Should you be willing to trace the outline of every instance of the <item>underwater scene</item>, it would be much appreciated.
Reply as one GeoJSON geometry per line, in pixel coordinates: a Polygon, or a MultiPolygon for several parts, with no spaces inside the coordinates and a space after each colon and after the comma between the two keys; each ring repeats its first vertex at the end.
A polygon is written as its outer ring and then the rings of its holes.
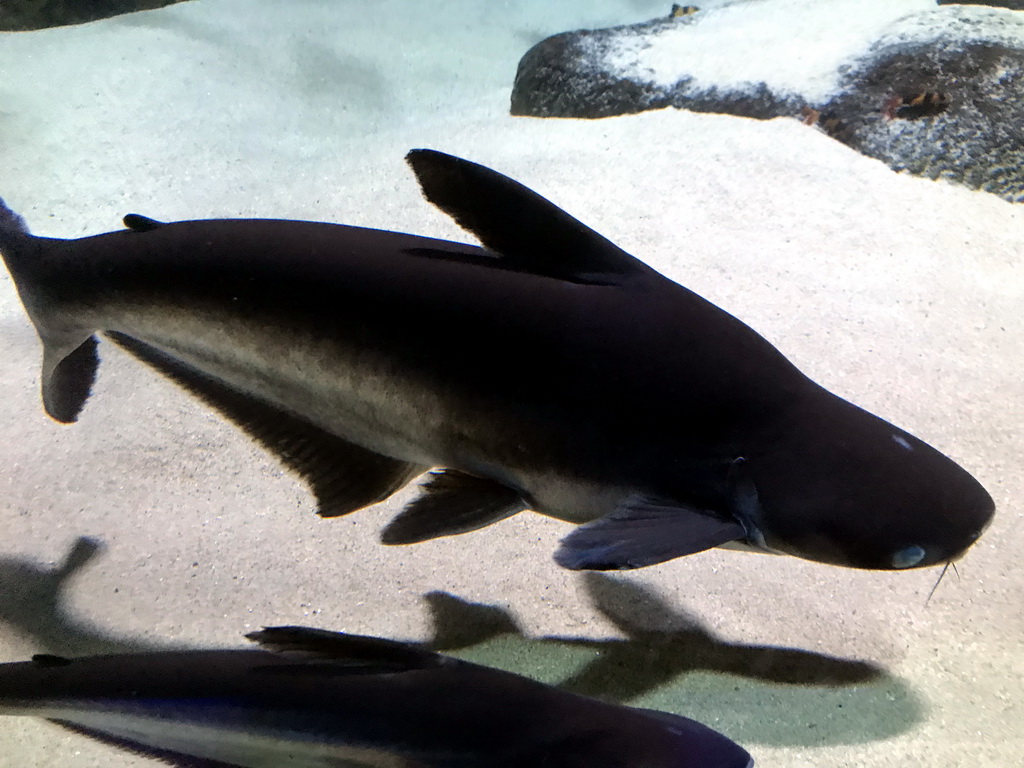
{"type": "Polygon", "coordinates": [[[1024,751],[1024,445],[1024,5],[1018,0],[703,0],[685,5],[644,0],[438,0],[11,0],[0,3],[0,747],[0,768],[329,768],[853,768],[1017,766],[1024,751]]]}

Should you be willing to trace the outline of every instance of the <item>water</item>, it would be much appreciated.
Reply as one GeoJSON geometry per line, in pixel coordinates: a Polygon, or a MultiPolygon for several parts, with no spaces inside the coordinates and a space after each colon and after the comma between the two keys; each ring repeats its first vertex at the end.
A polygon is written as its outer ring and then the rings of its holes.
{"type": "MultiPolygon", "coordinates": [[[[622,575],[579,575],[559,569],[550,558],[567,525],[528,512],[476,533],[403,548],[380,547],[376,535],[412,492],[346,518],[320,520],[309,493],[272,458],[195,400],[104,342],[98,384],[77,425],[62,426],[45,417],[38,400],[40,345],[5,272],[0,288],[0,661],[21,660],[36,652],[72,654],[179,646],[236,646],[262,625],[294,623],[396,638],[424,639],[473,659],[585,692],[695,717],[747,746],[761,766],[1012,765],[1024,747],[1021,579],[1015,556],[1024,544],[1020,510],[1022,293],[1020,209],[986,194],[897,174],[792,119],[758,121],[673,110],[595,121],[510,118],[509,92],[519,57],[545,36],[570,29],[634,22],[667,14],[668,5],[651,2],[542,3],[289,2],[209,0],[84,25],[0,36],[0,193],[38,235],[73,237],[113,230],[129,210],[162,219],[255,216],[334,221],[469,241],[468,236],[423,200],[402,158],[411,147],[433,147],[487,164],[537,190],[651,265],[750,323],[819,382],[931,442],[976,474],[997,500],[997,521],[924,605],[938,572],[861,573],[786,558],[717,551],[622,575]]],[[[151,764],[41,722],[0,718],[0,765],[74,768],[151,764]]],[[[509,362],[509,376],[544,376],[509,362]]]]}

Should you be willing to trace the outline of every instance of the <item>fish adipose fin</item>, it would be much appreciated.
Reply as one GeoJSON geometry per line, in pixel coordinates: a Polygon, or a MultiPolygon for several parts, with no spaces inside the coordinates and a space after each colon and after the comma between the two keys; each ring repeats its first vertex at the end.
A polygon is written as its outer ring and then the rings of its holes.
{"type": "Polygon", "coordinates": [[[123,223],[125,227],[135,232],[148,232],[158,228],[164,226],[165,222],[158,221],[138,214],[131,213],[123,217],[123,223]]]}
{"type": "Polygon", "coordinates": [[[36,654],[31,657],[31,661],[38,666],[46,668],[54,668],[67,666],[73,663],[72,659],[58,655],[48,654],[36,654]]]}
{"type": "Polygon", "coordinates": [[[410,503],[385,528],[381,536],[382,543],[389,545],[409,544],[473,531],[504,519],[526,509],[527,505],[518,492],[496,482],[449,469],[434,473],[421,487],[421,495],[410,503]]]}
{"type": "Polygon", "coordinates": [[[326,661],[343,668],[370,673],[439,667],[446,660],[442,656],[417,645],[373,637],[348,634],[298,626],[278,626],[247,634],[248,639],[257,643],[265,649],[292,655],[299,654],[307,657],[312,661],[326,661]]]}
{"type": "Polygon", "coordinates": [[[706,550],[733,541],[744,539],[747,534],[740,523],[715,517],[696,508],[637,495],[626,500],[612,513],[600,519],[580,526],[562,540],[555,556],[556,563],[572,570],[624,570],[645,567],[706,550]]]}
{"type": "Polygon", "coordinates": [[[324,517],[341,516],[384,500],[427,468],[377,454],[347,441],[277,407],[239,391],[148,344],[120,333],[108,332],[107,336],[136,358],[153,367],[221,413],[276,456],[309,485],[317,500],[319,514],[324,517]]]}
{"type": "Polygon", "coordinates": [[[658,275],[653,270],[546,199],[523,185],[493,170],[466,160],[429,149],[413,149],[405,157],[416,175],[426,199],[449,215],[461,226],[476,236],[485,247],[502,255],[507,267],[572,282],[605,285],[619,285],[629,278],[658,275]]]}

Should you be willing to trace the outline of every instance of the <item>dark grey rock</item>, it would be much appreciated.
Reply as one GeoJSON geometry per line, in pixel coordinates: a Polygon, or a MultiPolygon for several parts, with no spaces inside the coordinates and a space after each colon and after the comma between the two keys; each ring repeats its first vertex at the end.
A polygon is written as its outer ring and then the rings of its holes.
{"type": "Polygon", "coordinates": [[[946,40],[928,44],[896,44],[874,52],[850,78],[843,93],[821,108],[827,130],[844,143],[899,170],[934,179],[944,178],[996,194],[1014,203],[1024,201],[1024,50],[997,43],[963,43],[946,40]],[[918,114],[903,102],[926,95],[947,105],[933,114],[918,114]]]}
{"type": "Polygon", "coordinates": [[[0,5],[0,31],[24,31],[84,23],[136,11],[156,9],[186,0],[4,0],[0,5]]]}
{"type": "Polygon", "coordinates": [[[937,5],[981,5],[1004,8],[1012,10],[1024,10],[1024,0],[938,0],[937,5]]]}
{"type": "Polygon", "coordinates": [[[599,30],[583,30],[555,35],[542,41],[529,50],[520,61],[511,96],[511,114],[520,116],[597,118],[634,113],[671,106],[701,112],[720,112],[763,119],[795,113],[802,102],[775,93],[765,84],[743,91],[722,87],[696,87],[690,77],[667,86],[630,79],[608,68],[608,58],[613,49],[634,38],[641,46],[644,39],[678,25],[690,25],[699,21],[699,14],[694,14],[599,30]]]}
{"type": "MultiPolygon", "coordinates": [[[[661,108],[671,104],[666,94],[649,85],[622,78],[608,70],[604,63],[610,45],[616,43],[620,34],[627,30],[645,31],[648,27],[647,23],[630,26],[599,30],[579,30],[549,37],[534,46],[520,60],[511,95],[511,114],[520,116],[598,118],[661,108]]],[[[663,21],[650,24],[664,25],[663,21]]]]}
{"type": "Polygon", "coordinates": [[[1014,202],[1024,202],[1024,15],[1002,10],[952,6],[910,15],[892,24],[875,44],[840,68],[843,73],[830,96],[811,98],[771,84],[773,73],[765,72],[763,81],[749,85],[697,85],[694,77],[684,75],[668,85],[625,73],[615,60],[615,51],[641,50],[673,25],[691,24],[697,33],[701,14],[601,30],[571,32],[551,37],[535,46],[521,60],[512,93],[512,114],[542,117],[597,118],[669,107],[757,118],[801,115],[836,139],[899,170],[934,179],[944,178],[995,194],[1014,202]]]}

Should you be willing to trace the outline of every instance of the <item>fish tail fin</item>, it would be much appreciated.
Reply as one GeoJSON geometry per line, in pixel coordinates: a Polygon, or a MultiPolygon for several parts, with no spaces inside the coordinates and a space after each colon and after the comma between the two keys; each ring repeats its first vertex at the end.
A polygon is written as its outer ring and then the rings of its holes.
{"type": "Polygon", "coordinates": [[[61,423],[72,423],[76,421],[90,394],[95,380],[99,362],[97,351],[98,341],[91,333],[85,340],[71,349],[66,344],[56,345],[43,338],[44,350],[43,360],[42,397],[45,410],[50,417],[61,423]]]}
{"type": "Polygon", "coordinates": [[[91,390],[98,366],[97,341],[91,330],[76,329],[69,325],[66,318],[57,323],[48,323],[45,302],[31,287],[37,281],[32,277],[33,267],[39,256],[38,239],[32,236],[23,218],[11,209],[0,198],[0,253],[11,275],[23,304],[32,320],[43,343],[42,396],[46,412],[57,421],[65,423],[75,422],[91,390]]]}
{"type": "Polygon", "coordinates": [[[22,217],[7,206],[5,202],[0,197],[0,252],[7,267],[17,285],[25,260],[25,255],[32,238],[26,223],[22,217]]]}
{"type": "Polygon", "coordinates": [[[24,237],[30,234],[27,226],[23,218],[8,207],[4,201],[0,197],[0,248],[4,248],[8,239],[11,238],[24,237]]]}

